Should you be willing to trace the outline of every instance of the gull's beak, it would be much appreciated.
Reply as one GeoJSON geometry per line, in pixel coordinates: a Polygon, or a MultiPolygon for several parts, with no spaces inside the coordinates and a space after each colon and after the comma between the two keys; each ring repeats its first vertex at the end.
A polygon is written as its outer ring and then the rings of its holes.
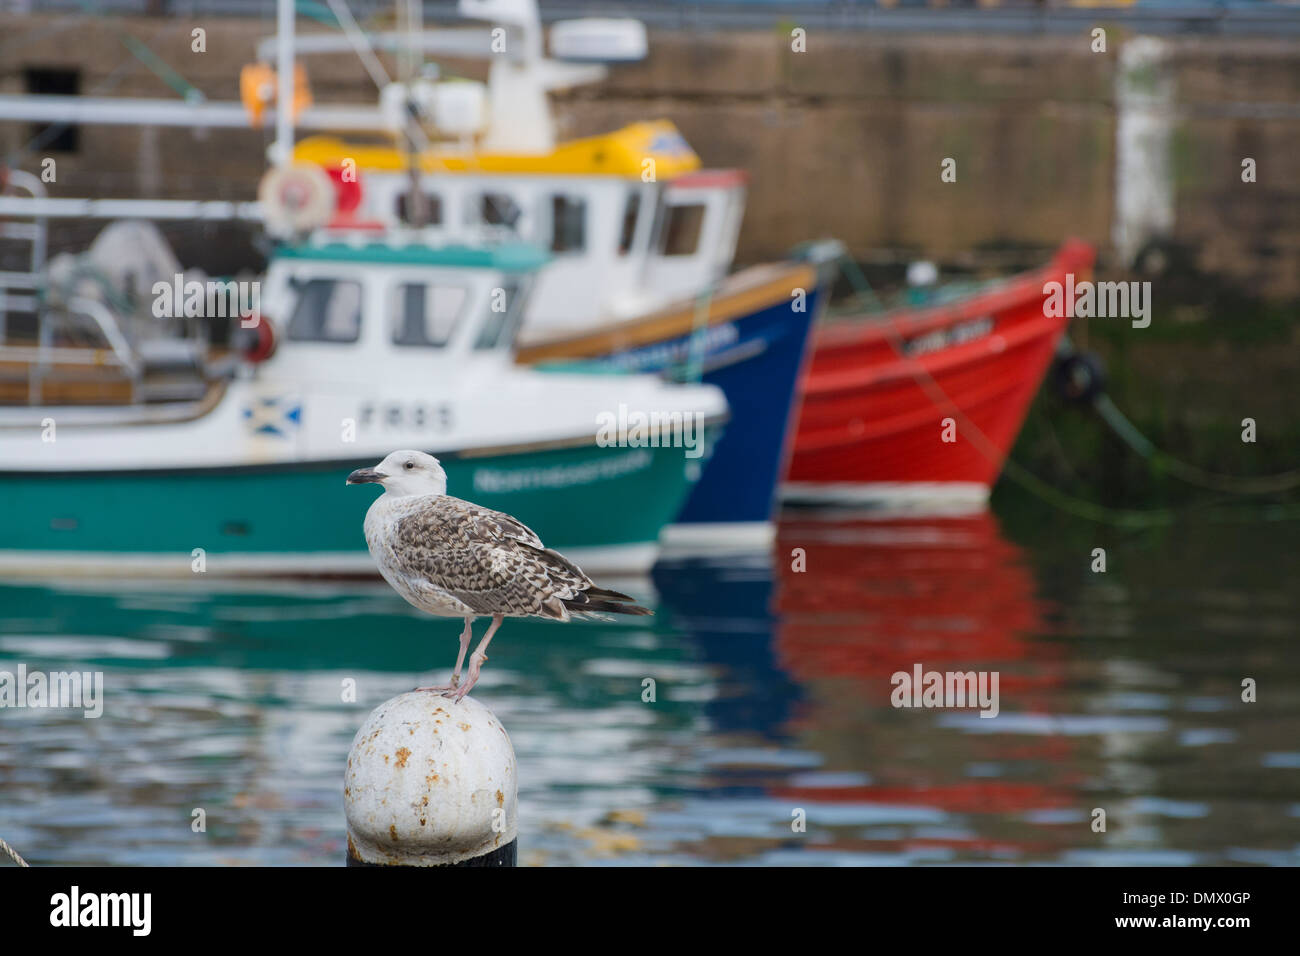
{"type": "Polygon", "coordinates": [[[353,471],[347,478],[346,484],[378,483],[383,481],[388,476],[378,471],[374,468],[364,468],[353,471]]]}

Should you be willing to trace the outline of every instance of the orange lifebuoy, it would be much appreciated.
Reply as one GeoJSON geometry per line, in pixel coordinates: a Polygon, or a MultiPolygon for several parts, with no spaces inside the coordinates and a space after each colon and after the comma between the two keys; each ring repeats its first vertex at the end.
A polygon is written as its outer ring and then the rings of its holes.
{"type": "Polygon", "coordinates": [[[272,323],[263,315],[254,314],[255,323],[253,327],[254,334],[251,343],[244,347],[244,356],[246,360],[254,365],[263,362],[270,358],[276,349],[277,339],[272,323]]]}

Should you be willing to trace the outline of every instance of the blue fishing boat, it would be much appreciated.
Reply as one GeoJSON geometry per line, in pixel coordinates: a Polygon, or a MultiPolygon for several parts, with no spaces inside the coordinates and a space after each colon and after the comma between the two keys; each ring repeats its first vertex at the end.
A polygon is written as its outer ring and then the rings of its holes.
{"type": "Polygon", "coordinates": [[[728,547],[765,546],[770,543],[778,489],[788,463],[811,327],[823,305],[825,289],[814,265],[792,262],[751,268],[728,278],[704,296],[630,322],[620,323],[581,335],[563,337],[521,348],[518,360],[567,369],[594,367],[631,372],[653,372],[678,380],[699,380],[719,387],[727,396],[732,418],[673,524],[663,532],[667,544],[728,547]]]}

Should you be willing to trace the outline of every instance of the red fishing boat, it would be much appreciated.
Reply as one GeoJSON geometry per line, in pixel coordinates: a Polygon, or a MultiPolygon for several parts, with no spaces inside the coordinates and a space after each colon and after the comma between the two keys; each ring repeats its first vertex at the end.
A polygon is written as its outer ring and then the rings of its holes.
{"type": "Polygon", "coordinates": [[[1003,280],[957,299],[825,323],[819,331],[803,391],[801,411],[785,493],[787,500],[980,505],[985,501],[1044,376],[1068,318],[1046,315],[1044,286],[1073,274],[1076,282],[1090,277],[1095,251],[1085,242],[1067,240],[1047,266],[1003,280]]]}

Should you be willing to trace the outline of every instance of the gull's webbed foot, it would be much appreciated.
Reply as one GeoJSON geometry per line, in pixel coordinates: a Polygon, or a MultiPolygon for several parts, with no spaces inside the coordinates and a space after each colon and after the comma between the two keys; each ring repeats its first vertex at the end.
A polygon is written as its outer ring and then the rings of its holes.
{"type": "Polygon", "coordinates": [[[431,692],[444,694],[444,696],[450,696],[450,692],[456,691],[460,682],[460,674],[454,673],[451,679],[451,683],[448,685],[421,687],[414,688],[414,692],[431,692]]]}
{"type": "Polygon", "coordinates": [[[477,651],[470,658],[469,672],[464,684],[458,688],[450,688],[444,692],[443,696],[454,700],[458,702],[464,698],[475,685],[479,677],[482,662],[487,660],[486,656],[477,651]]]}

